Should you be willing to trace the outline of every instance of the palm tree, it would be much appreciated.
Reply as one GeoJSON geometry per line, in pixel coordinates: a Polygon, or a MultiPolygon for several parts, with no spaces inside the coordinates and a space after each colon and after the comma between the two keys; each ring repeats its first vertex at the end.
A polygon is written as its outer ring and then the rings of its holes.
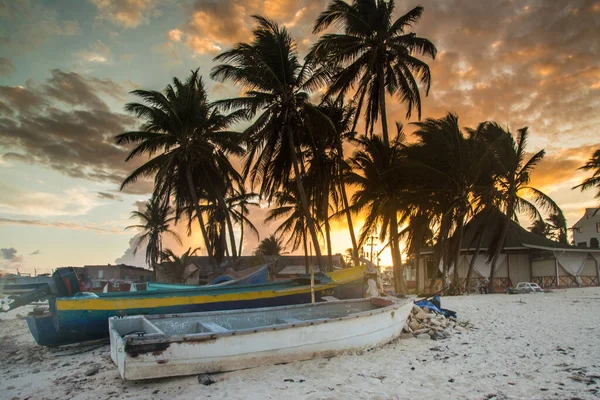
{"type": "Polygon", "coordinates": [[[395,1],[363,0],[354,0],[349,4],[342,0],[332,0],[325,11],[321,13],[314,25],[313,33],[319,33],[334,25],[342,28],[343,34],[324,34],[312,47],[310,57],[323,65],[331,83],[326,96],[343,96],[351,89],[356,89],[357,107],[357,115],[359,115],[366,100],[366,130],[372,133],[374,124],[381,115],[382,130],[385,145],[389,143],[385,96],[385,91],[390,95],[397,95],[402,101],[407,103],[407,119],[415,109],[420,120],[421,112],[421,103],[418,79],[425,88],[425,93],[428,94],[431,79],[429,66],[414,55],[423,55],[435,58],[437,48],[428,40],[405,31],[419,20],[423,12],[423,7],[416,7],[392,22],[395,1]]]}
{"type": "Polygon", "coordinates": [[[249,206],[255,207],[259,207],[258,201],[259,197],[255,192],[248,193],[242,184],[237,191],[235,191],[233,195],[226,199],[228,207],[230,211],[233,220],[240,225],[240,236],[238,254],[242,255],[245,226],[259,239],[259,233],[255,226],[247,217],[249,213],[249,206]]]}
{"type": "Polygon", "coordinates": [[[536,205],[549,212],[556,215],[557,219],[564,220],[564,216],[559,206],[548,196],[541,191],[529,185],[531,174],[535,167],[543,158],[545,154],[544,150],[539,151],[528,159],[525,151],[528,135],[528,127],[519,129],[515,138],[508,130],[504,130],[501,126],[493,122],[488,122],[480,125],[478,129],[483,137],[498,144],[494,149],[500,162],[500,168],[497,178],[497,187],[499,192],[500,206],[501,211],[506,215],[502,229],[492,242],[488,253],[491,263],[490,284],[490,293],[492,292],[497,262],[503,247],[511,220],[518,221],[517,213],[524,213],[534,220],[543,219],[536,205]],[[533,203],[523,197],[522,194],[528,194],[532,197],[533,203]]]}
{"type": "Polygon", "coordinates": [[[420,169],[414,173],[421,183],[420,191],[435,198],[428,200],[442,213],[437,243],[439,259],[444,261],[444,277],[451,265],[455,265],[453,283],[454,289],[458,290],[458,269],[464,226],[469,216],[475,214],[479,204],[479,195],[487,194],[488,187],[493,184],[493,148],[494,142],[485,142],[480,139],[476,130],[462,130],[459,125],[457,115],[450,113],[441,119],[429,119],[414,124],[418,127],[414,134],[420,142],[407,149],[409,165],[420,169]]]}
{"type": "Polygon", "coordinates": [[[153,270],[155,280],[156,278],[156,269],[161,259],[162,249],[162,234],[170,234],[180,245],[181,240],[178,234],[174,230],[170,229],[170,224],[175,218],[170,216],[171,210],[169,204],[156,197],[152,197],[149,201],[145,202],[145,211],[135,211],[131,212],[131,218],[137,218],[141,224],[127,226],[125,229],[141,229],[143,233],[136,239],[134,250],[134,256],[139,248],[146,242],[146,254],[145,261],[153,270]]]}
{"type": "Polygon", "coordinates": [[[379,227],[379,237],[382,242],[389,238],[389,242],[396,282],[396,291],[401,294],[406,294],[406,285],[403,275],[398,234],[399,230],[398,218],[403,206],[402,193],[406,186],[404,171],[403,137],[400,132],[388,146],[380,137],[368,137],[364,134],[354,141],[359,147],[348,161],[353,170],[346,178],[349,184],[356,186],[357,191],[353,194],[351,207],[355,213],[363,212],[366,216],[359,240],[359,245],[362,246],[366,241],[367,237],[379,227]]]}
{"type": "Polygon", "coordinates": [[[597,194],[596,192],[595,198],[600,199],[600,148],[594,152],[592,157],[588,160],[586,164],[578,169],[588,171],[593,170],[592,176],[573,188],[573,189],[580,188],[582,191],[595,188],[597,189],[597,194]]]}
{"type": "Polygon", "coordinates": [[[548,228],[547,225],[544,220],[538,219],[536,219],[528,229],[531,232],[540,236],[547,237],[548,232],[548,228]]]}
{"type": "MultiPolygon", "coordinates": [[[[253,30],[254,39],[252,43],[239,43],[230,50],[215,57],[215,61],[224,63],[214,67],[211,73],[212,78],[222,82],[232,82],[242,85],[246,90],[245,96],[216,102],[216,105],[226,110],[236,109],[250,119],[259,114],[254,121],[243,133],[247,152],[244,165],[244,177],[250,176],[252,185],[260,180],[260,195],[268,200],[282,187],[292,180],[292,176],[295,182],[320,267],[323,268],[316,228],[311,214],[309,201],[302,180],[303,161],[299,159],[300,145],[306,142],[306,131],[305,116],[308,110],[315,110],[309,102],[309,91],[315,89],[319,82],[311,78],[311,65],[299,63],[295,42],[285,27],[281,28],[272,20],[259,16],[253,16],[258,25],[253,30]]],[[[314,111],[315,116],[320,114],[314,111]]]]}
{"type": "Polygon", "coordinates": [[[290,185],[289,187],[275,194],[273,203],[275,207],[269,210],[265,222],[269,223],[284,218],[276,229],[274,233],[280,237],[289,236],[285,246],[291,246],[291,252],[295,252],[302,244],[304,252],[306,274],[309,273],[308,245],[306,223],[304,212],[294,188],[290,185]]]}
{"type": "Polygon", "coordinates": [[[197,271],[197,269],[188,273],[186,270],[188,266],[192,264],[191,256],[192,258],[200,248],[193,249],[189,248],[180,256],[176,256],[172,250],[167,249],[162,253],[162,257],[167,261],[161,263],[160,268],[167,277],[168,281],[175,283],[186,283],[189,278],[197,271]]]}
{"type": "Polygon", "coordinates": [[[262,240],[261,241],[255,251],[255,254],[261,254],[264,256],[279,256],[284,249],[282,245],[281,240],[276,237],[276,236],[272,234],[268,237],[262,240]]]}
{"type": "MultiPolygon", "coordinates": [[[[223,194],[232,181],[239,180],[239,176],[226,155],[231,154],[239,155],[244,154],[234,133],[226,129],[240,119],[241,113],[222,115],[208,103],[207,94],[197,69],[183,82],[174,77],[172,85],[168,85],[163,93],[156,91],[136,90],[131,93],[143,99],[144,103],[128,103],[124,109],[144,121],[140,131],[125,132],[116,137],[116,144],[136,144],[125,161],[146,154],[150,159],[130,174],[121,185],[121,189],[141,178],[150,177],[154,179],[155,196],[167,198],[173,196],[177,218],[190,207],[195,208],[195,212],[213,269],[217,269],[199,202],[201,197],[214,200],[223,208],[225,204],[223,194]]],[[[231,221],[227,216],[233,255],[235,255],[235,243],[231,221]]]]}

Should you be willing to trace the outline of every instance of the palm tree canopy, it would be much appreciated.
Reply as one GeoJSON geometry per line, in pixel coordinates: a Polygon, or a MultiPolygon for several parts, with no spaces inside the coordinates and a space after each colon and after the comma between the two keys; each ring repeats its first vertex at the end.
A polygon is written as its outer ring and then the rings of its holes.
{"type": "Polygon", "coordinates": [[[241,118],[241,112],[223,116],[208,102],[207,94],[201,77],[196,70],[183,82],[174,77],[172,85],[168,85],[163,92],[142,90],[136,90],[131,93],[143,99],[143,103],[128,103],[124,109],[145,121],[139,131],[124,132],[116,137],[116,143],[121,145],[136,144],[125,161],[145,154],[151,158],[130,174],[123,182],[122,188],[144,177],[154,178],[156,196],[173,195],[178,216],[187,205],[192,204],[186,178],[186,170],[191,170],[197,182],[198,193],[213,198],[233,181],[239,180],[239,175],[232,166],[227,156],[229,154],[242,155],[244,150],[238,143],[238,135],[227,129],[241,118]]]}
{"type": "Polygon", "coordinates": [[[352,89],[357,90],[358,108],[359,114],[366,101],[365,111],[367,131],[371,132],[380,112],[380,87],[391,95],[396,95],[407,104],[407,119],[415,110],[421,118],[421,101],[418,80],[428,94],[431,82],[431,76],[429,66],[415,56],[423,55],[435,58],[437,51],[436,47],[428,40],[407,32],[421,17],[424,9],[418,6],[393,21],[392,16],[395,7],[394,0],[387,1],[371,0],[354,0],[349,4],[342,0],[333,0],[315,22],[313,33],[319,33],[333,25],[340,28],[343,33],[324,34],[313,46],[309,57],[322,65],[324,70],[323,74],[331,81],[327,96],[342,96],[352,89]]]}
{"type": "Polygon", "coordinates": [[[593,175],[585,180],[580,184],[574,187],[573,189],[578,188],[582,191],[595,188],[598,189],[596,193],[595,198],[600,199],[600,148],[594,152],[592,157],[588,160],[586,164],[579,168],[579,169],[587,171],[591,170],[593,171],[593,175]]]}
{"type": "Polygon", "coordinates": [[[136,240],[134,251],[134,256],[141,244],[146,243],[146,262],[150,267],[154,268],[157,264],[160,258],[162,250],[162,234],[168,234],[175,239],[177,243],[181,244],[181,240],[178,234],[169,227],[175,218],[171,216],[171,209],[168,203],[163,202],[159,197],[152,197],[145,205],[144,211],[135,211],[131,212],[131,218],[139,219],[140,223],[126,227],[127,230],[133,228],[142,230],[142,234],[136,240]]]}
{"type": "Polygon", "coordinates": [[[399,134],[388,146],[384,142],[382,138],[376,136],[370,137],[362,135],[354,141],[360,146],[349,160],[352,170],[346,177],[347,183],[356,187],[356,191],[352,198],[352,210],[358,213],[364,211],[366,216],[359,240],[359,246],[365,243],[367,237],[379,227],[380,229],[379,236],[381,241],[385,241],[392,218],[396,219],[403,206],[402,196],[406,191],[406,178],[404,172],[403,136],[399,134]]]}
{"type": "MultiPolygon", "coordinates": [[[[249,176],[252,185],[260,181],[260,194],[268,198],[291,180],[292,160],[289,154],[290,140],[285,130],[292,130],[293,147],[297,148],[307,142],[304,115],[307,109],[314,107],[308,102],[309,92],[319,86],[311,76],[312,70],[309,64],[301,64],[298,58],[296,44],[286,28],[282,28],[272,20],[259,16],[253,16],[258,25],[253,29],[254,40],[250,43],[239,43],[230,50],[215,57],[215,61],[223,63],[214,67],[211,73],[211,78],[224,82],[231,82],[243,86],[246,91],[244,96],[215,102],[215,105],[225,110],[235,109],[249,119],[256,117],[252,124],[244,131],[243,138],[248,151],[245,157],[243,173],[245,177],[249,176]]],[[[320,113],[313,111],[313,118],[319,118],[320,113]]]]}
{"type": "Polygon", "coordinates": [[[255,251],[255,254],[261,254],[265,256],[275,256],[280,255],[284,248],[283,247],[280,239],[278,239],[275,235],[271,235],[263,240],[262,239],[255,251]]]}

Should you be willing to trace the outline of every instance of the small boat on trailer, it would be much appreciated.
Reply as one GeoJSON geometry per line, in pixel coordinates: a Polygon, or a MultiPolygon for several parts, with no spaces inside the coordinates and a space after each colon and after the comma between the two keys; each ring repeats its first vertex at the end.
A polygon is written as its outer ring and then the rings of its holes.
{"type": "Polygon", "coordinates": [[[111,358],[118,367],[121,377],[126,380],[134,380],[229,371],[265,365],[331,356],[345,351],[370,348],[387,343],[398,337],[401,333],[412,307],[411,299],[372,298],[266,308],[167,315],[151,315],[109,318],[109,329],[111,345],[111,358]]]}

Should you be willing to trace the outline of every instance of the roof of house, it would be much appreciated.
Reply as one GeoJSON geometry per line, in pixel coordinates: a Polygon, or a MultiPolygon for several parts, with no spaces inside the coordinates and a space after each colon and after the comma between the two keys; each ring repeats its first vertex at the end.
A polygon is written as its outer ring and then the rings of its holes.
{"type": "MultiPolygon", "coordinates": [[[[481,244],[480,248],[483,250],[490,248],[493,241],[498,238],[502,230],[503,224],[508,217],[496,208],[489,207],[476,214],[465,226],[463,232],[463,238],[461,246],[462,251],[475,250],[478,246],[480,238],[481,244]]],[[[562,243],[557,242],[531,232],[525,229],[514,221],[510,220],[509,226],[504,245],[504,249],[512,249],[512,250],[532,248],[546,250],[551,250],[560,249],[580,252],[581,251],[591,251],[595,252],[600,250],[595,249],[581,248],[562,243]]],[[[433,248],[424,249],[422,253],[432,252],[433,248]]]]}

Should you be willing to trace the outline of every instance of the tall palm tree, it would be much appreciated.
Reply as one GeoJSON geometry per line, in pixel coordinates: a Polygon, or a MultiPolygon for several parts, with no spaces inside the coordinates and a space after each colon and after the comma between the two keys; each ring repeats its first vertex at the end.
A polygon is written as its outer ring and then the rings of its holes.
{"type": "Polygon", "coordinates": [[[594,152],[592,157],[588,160],[586,164],[579,168],[578,169],[587,171],[592,170],[593,172],[592,176],[586,179],[580,184],[572,188],[575,189],[579,187],[582,191],[590,189],[596,188],[597,190],[595,197],[600,200],[600,148],[594,152]]]}
{"type": "Polygon", "coordinates": [[[517,214],[524,213],[534,220],[543,219],[537,206],[552,214],[556,214],[558,219],[564,220],[564,216],[559,206],[548,196],[541,191],[529,185],[531,172],[543,158],[546,153],[543,149],[527,159],[526,148],[528,133],[528,127],[519,129],[515,138],[510,131],[504,129],[496,123],[492,122],[481,124],[478,129],[481,135],[489,140],[496,142],[495,150],[500,161],[500,170],[497,177],[497,186],[499,193],[501,211],[506,215],[502,229],[492,241],[488,253],[491,263],[490,284],[490,293],[493,289],[496,267],[499,256],[502,250],[511,221],[518,221],[517,214]],[[534,202],[521,197],[527,193],[534,202]]]}
{"type": "Polygon", "coordinates": [[[195,273],[197,269],[190,272],[186,271],[188,266],[192,264],[191,256],[192,258],[200,248],[193,249],[189,248],[180,256],[175,255],[173,251],[167,248],[162,254],[162,257],[166,260],[160,267],[162,271],[167,277],[170,282],[177,283],[186,283],[189,278],[195,273]]]}
{"type": "Polygon", "coordinates": [[[261,254],[265,256],[276,256],[280,255],[284,248],[282,244],[280,239],[279,239],[273,234],[268,237],[262,240],[261,241],[255,251],[255,254],[261,254]]]}
{"type": "MultiPolygon", "coordinates": [[[[177,218],[190,206],[195,208],[197,218],[213,269],[217,269],[199,202],[200,197],[212,199],[224,207],[225,203],[222,195],[230,181],[238,179],[239,175],[232,166],[227,156],[229,154],[242,155],[244,150],[238,144],[237,135],[226,130],[243,116],[239,112],[228,115],[222,115],[209,104],[202,79],[196,70],[183,82],[174,77],[172,85],[168,85],[163,92],[142,90],[136,90],[131,93],[143,99],[143,103],[128,103],[124,109],[144,121],[140,130],[127,132],[116,136],[116,144],[136,144],[125,161],[146,154],[150,159],[130,174],[121,185],[121,189],[141,178],[149,177],[154,179],[155,196],[168,198],[173,196],[177,218]]],[[[232,225],[228,219],[232,249],[235,243],[232,225]]]]}
{"type": "Polygon", "coordinates": [[[385,144],[382,138],[363,135],[354,141],[359,147],[348,161],[353,170],[346,178],[349,184],[356,186],[357,191],[353,194],[351,207],[354,212],[363,212],[366,216],[359,240],[359,245],[362,246],[366,241],[367,237],[379,227],[379,237],[382,242],[389,238],[389,242],[396,282],[396,291],[401,294],[406,294],[406,285],[402,270],[399,239],[399,218],[403,205],[402,193],[406,186],[404,172],[403,136],[399,134],[389,145],[385,144]]]}
{"type": "Polygon", "coordinates": [[[321,33],[332,25],[341,27],[344,33],[324,34],[312,47],[310,57],[322,64],[329,73],[330,83],[327,96],[342,96],[352,89],[356,89],[357,107],[357,115],[360,115],[363,106],[366,101],[366,130],[372,133],[374,124],[381,115],[382,131],[385,145],[389,143],[386,108],[385,94],[396,95],[407,104],[407,119],[415,109],[421,119],[421,103],[418,79],[425,88],[425,94],[429,91],[431,79],[429,65],[414,56],[423,55],[435,58],[437,48],[428,40],[407,32],[421,17],[423,10],[419,5],[393,21],[394,0],[385,1],[375,0],[354,0],[349,4],[342,0],[332,0],[325,11],[321,13],[314,25],[313,33],[321,33]]]}
{"type": "Polygon", "coordinates": [[[171,216],[171,210],[170,205],[157,197],[153,197],[145,203],[145,210],[131,212],[131,218],[137,218],[141,223],[128,226],[124,229],[131,229],[133,228],[142,230],[142,234],[136,239],[134,250],[134,256],[141,246],[146,242],[146,252],[145,261],[152,269],[155,276],[156,274],[156,268],[161,260],[162,250],[162,235],[167,234],[174,238],[177,243],[181,244],[181,240],[178,234],[170,228],[170,223],[176,219],[171,216]]]}
{"type": "Polygon", "coordinates": [[[303,163],[299,156],[301,144],[306,142],[306,130],[305,117],[307,110],[315,108],[309,102],[309,92],[317,87],[320,82],[311,78],[311,65],[301,64],[298,59],[296,44],[286,28],[282,28],[272,20],[259,16],[253,16],[257,24],[253,31],[253,41],[249,43],[239,43],[230,50],[215,57],[215,61],[224,63],[214,67],[211,73],[211,78],[224,82],[231,82],[242,85],[246,91],[244,97],[228,99],[216,102],[216,105],[226,110],[236,109],[250,119],[257,116],[255,120],[244,132],[245,145],[248,149],[244,165],[244,176],[250,176],[251,184],[260,181],[260,195],[268,199],[294,178],[296,185],[320,267],[323,268],[316,228],[311,214],[309,201],[302,180],[303,163]]]}

